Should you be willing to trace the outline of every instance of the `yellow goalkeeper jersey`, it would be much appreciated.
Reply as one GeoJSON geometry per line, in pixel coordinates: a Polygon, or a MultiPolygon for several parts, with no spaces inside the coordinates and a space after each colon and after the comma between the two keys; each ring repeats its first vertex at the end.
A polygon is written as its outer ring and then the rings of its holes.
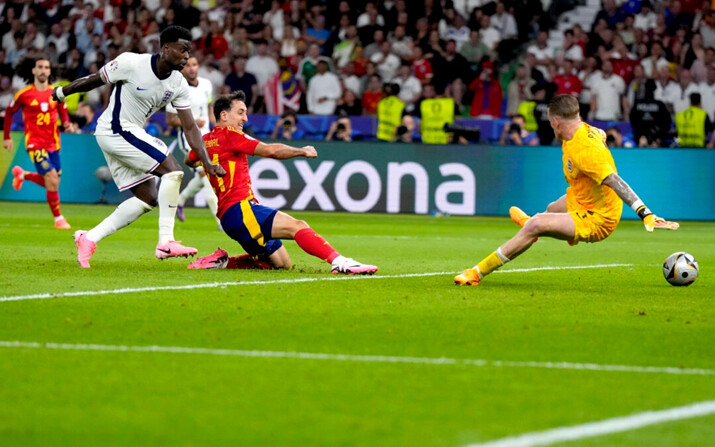
{"type": "Polygon", "coordinates": [[[617,172],[613,157],[605,142],[606,136],[604,131],[583,122],[572,139],[562,144],[564,174],[569,185],[567,192],[567,210],[572,211],[585,209],[619,221],[622,211],[622,201],[612,189],[602,184],[603,180],[611,174],[617,172]]]}

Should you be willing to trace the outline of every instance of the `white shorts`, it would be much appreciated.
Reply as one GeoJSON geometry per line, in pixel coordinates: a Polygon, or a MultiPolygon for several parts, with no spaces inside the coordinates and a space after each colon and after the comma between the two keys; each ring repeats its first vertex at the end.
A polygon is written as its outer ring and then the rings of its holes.
{"type": "Polygon", "coordinates": [[[160,163],[164,161],[169,153],[168,148],[164,142],[142,130],[123,131],[119,134],[107,135],[96,135],[97,142],[102,150],[113,178],[119,190],[124,191],[154,177],[152,173],[160,163]]]}

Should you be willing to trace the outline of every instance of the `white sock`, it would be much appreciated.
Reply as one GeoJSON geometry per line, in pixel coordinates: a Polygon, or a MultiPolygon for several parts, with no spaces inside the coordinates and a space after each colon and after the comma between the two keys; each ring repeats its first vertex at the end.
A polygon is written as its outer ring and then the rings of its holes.
{"type": "Polygon", "coordinates": [[[162,176],[158,191],[159,219],[159,240],[158,244],[162,245],[174,240],[174,226],[180,187],[183,176],[183,171],[173,171],[162,176]]]}
{"type": "Polygon", "coordinates": [[[203,187],[203,183],[201,178],[199,175],[195,175],[189,182],[180,194],[178,200],[178,205],[184,206],[187,200],[195,196],[203,187]]]}
{"type": "Polygon", "coordinates": [[[86,234],[87,239],[95,243],[112,234],[135,221],[142,215],[152,209],[150,205],[135,197],[133,197],[126,200],[119,205],[112,214],[106,218],[99,224],[90,230],[86,234]]]}
{"type": "Polygon", "coordinates": [[[207,176],[201,177],[204,188],[206,191],[205,196],[207,204],[213,215],[218,224],[220,225],[220,221],[216,214],[217,214],[218,203],[218,199],[211,186],[209,180],[207,176]]]}

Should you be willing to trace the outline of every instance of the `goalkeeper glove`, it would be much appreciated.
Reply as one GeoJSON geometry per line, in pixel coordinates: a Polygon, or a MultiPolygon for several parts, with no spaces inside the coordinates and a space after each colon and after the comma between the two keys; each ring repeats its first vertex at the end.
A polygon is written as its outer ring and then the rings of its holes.
{"type": "Polygon", "coordinates": [[[662,220],[650,211],[645,205],[640,205],[636,211],[638,215],[643,221],[645,228],[648,232],[653,232],[655,226],[656,220],[662,220]]]}

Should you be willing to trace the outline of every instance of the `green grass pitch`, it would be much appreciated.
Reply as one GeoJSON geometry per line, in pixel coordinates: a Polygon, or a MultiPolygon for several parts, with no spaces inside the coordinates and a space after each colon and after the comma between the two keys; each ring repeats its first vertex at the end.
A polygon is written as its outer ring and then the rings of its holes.
{"type": "MultiPolygon", "coordinates": [[[[192,271],[186,259],[154,260],[158,214],[156,210],[100,243],[89,270],[79,269],[70,232],[53,229],[46,204],[0,203],[1,298],[53,293],[66,295],[47,299],[0,300],[0,362],[0,446],[92,445],[251,446],[463,446],[526,433],[715,400],[715,375],[544,368],[503,362],[559,362],[715,370],[715,223],[681,222],[681,230],[646,232],[639,221],[625,221],[604,243],[569,245],[542,237],[527,253],[475,287],[454,287],[453,274],[473,265],[515,233],[518,227],[505,217],[443,217],[302,212],[292,214],[307,221],[341,253],[381,267],[376,276],[335,280],[326,264],[303,253],[292,241],[285,242],[295,264],[291,271],[192,271]],[[662,279],[662,261],[675,251],[689,251],[700,263],[700,277],[691,287],[675,288],[662,279]],[[10,346],[12,341],[106,346],[207,348],[206,353],[56,349],[10,346]],[[398,358],[486,360],[487,364],[341,360],[337,357],[311,358],[277,353],[311,353],[398,358]],[[272,352],[255,356],[219,355],[217,349],[272,352]],[[200,289],[175,287],[228,282],[200,289]],[[67,294],[87,291],[111,291],[105,294],[67,294]],[[143,288],[136,292],[111,293],[125,288],[143,288]],[[615,264],[621,266],[564,269],[615,264]]],[[[715,441],[715,414],[564,443],[569,446],[712,446],[715,441]]],[[[235,255],[241,248],[217,230],[207,210],[187,209],[187,222],[176,222],[176,236],[205,256],[220,246],[235,255]]],[[[112,212],[108,206],[62,205],[73,229],[88,229],[112,212]]]]}

